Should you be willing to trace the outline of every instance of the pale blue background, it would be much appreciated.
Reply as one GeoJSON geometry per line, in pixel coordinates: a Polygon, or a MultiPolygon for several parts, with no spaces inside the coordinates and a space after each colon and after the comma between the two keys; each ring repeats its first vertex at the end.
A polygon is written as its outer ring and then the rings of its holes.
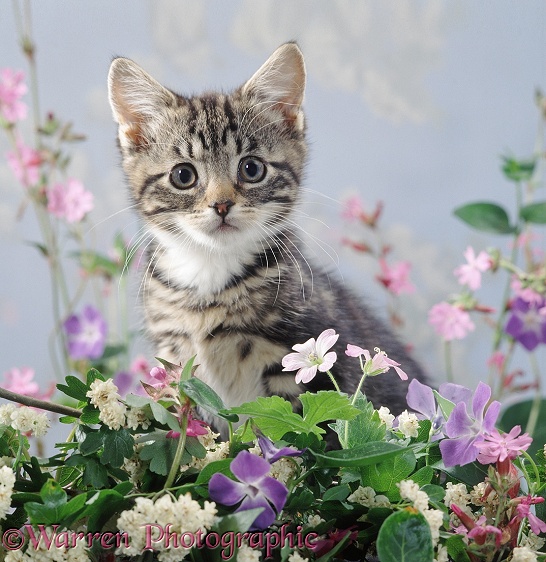
{"type": "MultiPolygon", "coordinates": [[[[469,242],[479,248],[500,244],[506,251],[506,239],[473,233],[451,215],[453,208],[470,200],[495,200],[511,208],[514,193],[499,171],[501,154],[529,157],[533,151],[539,115],[533,101],[535,88],[546,89],[546,4],[543,0],[511,2],[416,0],[349,1],[239,0],[207,1],[50,1],[31,2],[38,61],[42,111],[52,109],[88,136],[88,141],[76,147],[71,175],[79,177],[97,198],[92,220],[103,223],[94,232],[102,245],[121,227],[130,235],[137,229],[131,212],[116,213],[128,206],[115,143],[115,131],[107,101],[106,78],[111,58],[117,54],[132,58],[172,89],[191,93],[207,88],[232,88],[244,82],[282,41],[296,39],[306,56],[308,83],[305,103],[311,148],[306,187],[316,192],[307,194],[306,212],[320,221],[308,220],[306,229],[338,250],[340,274],[360,293],[374,296],[380,309],[385,307],[384,293],[375,289],[373,264],[340,246],[339,237],[355,231],[340,221],[340,200],[358,192],[370,208],[379,199],[386,204],[383,224],[399,258],[412,261],[417,294],[403,300],[403,309],[412,316],[407,331],[419,357],[438,380],[443,379],[439,341],[425,321],[428,308],[459,288],[452,274],[469,242]]],[[[14,219],[22,194],[4,160],[0,160],[0,262],[2,266],[0,293],[0,374],[13,366],[31,365],[43,381],[52,377],[46,340],[51,321],[48,279],[45,264],[25,242],[38,236],[32,212],[19,222],[14,219]]],[[[454,346],[459,380],[472,385],[485,375],[488,344],[486,331],[454,346]]],[[[0,0],[0,67],[25,68],[18,48],[11,1],[0,0]]],[[[479,296],[494,306],[500,283],[489,280],[479,296]]],[[[5,139],[0,137],[0,152],[7,150],[5,139]]],[[[334,265],[321,251],[322,261],[334,265]]]]}

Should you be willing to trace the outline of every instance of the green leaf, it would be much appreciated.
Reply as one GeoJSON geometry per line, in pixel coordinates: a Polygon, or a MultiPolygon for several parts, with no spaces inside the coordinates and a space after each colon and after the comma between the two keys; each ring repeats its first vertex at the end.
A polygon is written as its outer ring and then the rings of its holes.
{"type": "Polygon", "coordinates": [[[70,467],[83,466],[83,486],[91,486],[94,488],[105,488],[108,484],[108,473],[106,468],[101,464],[99,460],[94,457],[84,457],[83,455],[75,454],[66,460],[65,464],[70,467]]]}
{"type": "Polygon", "coordinates": [[[102,275],[108,277],[113,277],[117,275],[120,270],[120,265],[109,258],[94,251],[88,250],[83,252],[74,252],[70,255],[78,259],[83,270],[90,275],[102,275]]]}
{"type": "Polygon", "coordinates": [[[396,484],[405,479],[412,473],[416,465],[416,459],[413,451],[406,449],[403,453],[395,457],[374,465],[364,467],[362,471],[362,482],[364,486],[370,486],[376,491],[385,493],[392,502],[400,499],[399,491],[396,484]]]}
{"type": "Polygon", "coordinates": [[[188,436],[186,438],[185,449],[192,457],[196,458],[201,459],[205,458],[207,451],[205,448],[196,437],[188,436]]]}
{"type": "Polygon", "coordinates": [[[433,389],[433,393],[440,408],[441,409],[445,419],[447,420],[455,407],[455,404],[451,401],[447,399],[440,395],[437,391],[433,389]]]}
{"type": "Polygon", "coordinates": [[[225,413],[225,406],[222,400],[216,392],[205,383],[196,377],[193,377],[187,380],[181,380],[180,385],[180,389],[199,406],[208,412],[232,422],[238,421],[238,417],[234,415],[225,413]]]}
{"type": "Polygon", "coordinates": [[[252,524],[264,509],[263,507],[258,507],[260,508],[249,509],[223,517],[215,526],[218,530],[219,534],[222,534],[230,532],[238,532],[243,533],[249,530],[249,529],[252,524]]]}
{"type": "Polygon", "coordinates": [[[167,475],[173,463],[178,443],[178,439],[170,439],[165,438],[157,440],[153,443],[145,446],[140,453],[140,458],[143,460],[150,460],[150,470],[155,473],[165,476],[167,475]]]}
{"type": "Polygon", "coordinates": [[[524,206],[520,209],[520,216],[523,221],[536,224],[546,224],[546,201],[529,204],[524,206]]]}
{"type": "Polygon", "coordinates": [[[165,407],[151,399],[149,401],[149,405],[152,411],[153,416],[155,420],[162,424],[164,424],[174,431],[180,432],[180,422],[176,416],[172,413],[168,411],[165,407]]]}
{"type": "Polygon", "coordinates": [[[433,484],[424,484],[421,488],[429,497],[430,501],[438,503],[443,502],[446,493],[445,489],[441,486],[433,484]]]}
{"type": "Polygon", "coordinates": [[[515,227],[511,226],[509,218],[505,209],[495,203],[485,202],[477,202],[464,205],[457,208],[454,212],[455,215],[469,225],[477,230],[489,232],[496,234],[509,234],[515,232],[515,227]]]}
{"type": "Polygon", "coordinates": [[[446,545],[449,557],[455,562],[470,562],[470,559],[466,551],[467,547],[464,536],[462,535],[451,535],[447,540],[445,544],[446,545]]]}
{"type": "Polygon", "coordinates": [[[322,497],[323,502],[336,500],[341,501],[345,501],[349,495],[350,495],[351,491],[348,485],[339,485],[329,489],[325,491],[322,497]]]}
{"type": "Polygon", "coordinates": [[[103,447],[104,443],[104,432],[96,431],[90,431],[86,436],[85,440],[80,444],[79,449],[82,455],[86,456],[94,453],[98,451],[103,447]]]}
{"type": "Polygon", "coordinates": [[[70,375],[65,378],[66,385],[60,384],[56,385],[57,389],[69,396],[77,400],[82,402],[86,402],[87,398],[86,394],[89,389],[86,384],[82,382],[79,378],[70,375]]]}
{"type": "Polygon", "coordinates": [[[308,425],[308,432],[318,433],[312,428],[323,422],[331,420],[351,420],[357,417],[360,413],[357,407],[351,405],[350,400],[348,396],[339,394],[337,391],[320,391],[316,393],[306,392],[298,397],[303,406],[303,419],[308,425]]]}
{"type": "Polygon", "coordinates": [[[383,440],[386,430],[385,425],[381,422],[378,415],[371,402],[366,399],[364,395],[360,394],[357,399],[354,405],[359,411],[359,414],[351,420],[338,420],[333,424],[333,428],[338,435],[343,448],[352,448],[370,442],[383,440]]]}
{"type": "Polygon", "coordinates": [[[118,468],[122,466],[124,459],[133,457],[134,450],[134,437],[125,429],[123,428],[119,430],[108,430],[104,431],[104,450],[101,459],[101,464],[109,464],[114,467],[118,468]]]}
{"type": "Polygon", "coordinates": [[[484,465],[482,465],[476,462],[470,463],[462,466],[446,467],[443,465],[442,461],[439,461],[431,466],[435,469],[437,469],[451,476],[452,478],[469,486],[473,486],[485,480],[488,475],[487,470],[484,465]]]}
{"type": "Polygon", "coordinates": [[[82,414],[80,417],[80,421],[87,425],[96,425],[100,423],[100,411],[92,405],[86,405],[82,410],[82,414]]]}
{"type": "Polygon", "coordinates": [[[212,476],[216,473],[220,473],[234,480],[234,476],[230,470],[230,466],[233,459],[229,458],[227,459],[223,459],[209,463],[201,470],[197,477],[195,485],[200,485],[207,484],[212,476]]]}
{"type": "Polygon", "coordinates": [[[534,159],[528,160],[521,160],[519,161],[513,158],[507,157],[503,157],[504,162],[502,167],[502,171],[508,179],[517,182],[530,180],[533,174],[535,168],[536,162],[534,159]]]}
{"type": "Polygon", "coordinates": [[[86,378],[86,383],[87,387],[90,387],[93,382],[98,379],[98,380],[105,381],[105,379],[103,375],[96,369],[95,368],[91,368],[87,373],[86,378]]]}
{"type": "Polygon", "coordinates": [[[430,528],[423,515],[410,508],[393,513],[384,522],[380,529],[377,540],[377,553],[381,562],[430,562],[434,559],[432,540],[430,528]]]}
{"type": "Polygon", "coordinates": [[[99,532],[107,522],[115,514],[130,506],[131,500],[125,497],[132,489],[133,485],[129,482],[125,482],[117,485],[114,489],[107,489],[98,491],[87,500],[85,509],[80,515],[81,518],[88,517],[87,526],[88,532],[99,532]]]}
{"type": "Polygon", "coordinates": [[[424,466],[418,470],[410,476],[411,480],[418,484],[420,488],[431,483],[434,474],[434,470],[429,466],[424,466]]]}
{"type": "Polygon", "coordinates": [[[409,449],[392,443],[382,442],[371,442],[352,449],[336,450],[324,454],[314,453],[317,460],[317,465],[325,467],[362,467],[379,463],[401,454],[409,449]]]}
{"type": "MultiPolygon", "coordinates": [[[[255,401],[245,403],[240,406],[229,409],[230,413],[246,415],[251,416],[262,432],[267,436],[274,441],[282,438],[284,434],[290,431],[295,431],[299,433],[307,433],[310,431],[308,427],[301,416],[293,412],[291,403],[279,396],[272,396],[268,397],[258,397],[255,401]]],[[[317,427],[315,433],[325,433],[325,430],[317,427]]]]}

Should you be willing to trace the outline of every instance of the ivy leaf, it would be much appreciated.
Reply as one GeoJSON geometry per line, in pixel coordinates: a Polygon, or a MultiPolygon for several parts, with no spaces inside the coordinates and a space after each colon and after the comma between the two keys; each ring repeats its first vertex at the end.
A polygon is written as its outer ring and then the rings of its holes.
{"type": "Polygon", "coordinates": [[[108,430],[104,431],[104,450],[100,460],[102,464],[109,464],[114,467],[118,468],[122,466],[125,458],[130,458],[133,456],[134,438],[126,429],[121,429],[119,430],[108,430]]]}
{"type": "Polygon", "coordinates": [[[520,216],[523,221],[536,224],[546,224],[546,201],[541,201],[543,202],[538,202],[529,204],[522,207],[520,211],[520,216]]]}
{"type": "Polygon", "coordinates": [[[396,501],[400,499],[400,495],[396,483],[407,478],[413,471],[416,465],[416,458],[412,450],[406,450],[402,454],[372,466],[367,466],[362,469],[362,481],[364,486],[371,486],[375,490],[384,493],[392,501],[396,501]]]}
{"type": "Polygon", "coordinates": [[[380,529],[377,539],[377,552],[381,562],[430,562],[434,557],[430,527],[423,515],[410,508],[391,514],[384,522],[380,529]]]}
{"type": "Polygon", "coordinates": [[[469,225],[477,230],[489,232],[496,234],[509,234],[515,232],[515,227],[511,226],[509,218],[505,209],[495,203],[485,202],[477,202],[464,205],[457,208],[454,212],[455,215],[469,225]]]}

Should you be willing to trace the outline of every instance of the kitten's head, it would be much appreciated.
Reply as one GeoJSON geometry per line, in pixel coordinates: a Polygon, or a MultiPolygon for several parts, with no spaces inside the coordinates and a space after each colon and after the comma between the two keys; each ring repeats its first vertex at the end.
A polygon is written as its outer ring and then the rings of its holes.
{"type": "Polygon", "coordinates": [[[297,199],[305,157],[304,120],[301,108],[305,83],[305,70],[302,54],[295,43],[287,43],[278,48],[248,82],[230,94],[214,93],[191,97],[180,96],[163,87],[132,61],[120,57],[112,62],[109,77],[109,95],[115,119],[119,125],[119,137],[124,167],[137,208],[159,239],[174,241],[187,240],[212,248],[224,248],[235,245],[254,245],[278,232],[297,199]]]}

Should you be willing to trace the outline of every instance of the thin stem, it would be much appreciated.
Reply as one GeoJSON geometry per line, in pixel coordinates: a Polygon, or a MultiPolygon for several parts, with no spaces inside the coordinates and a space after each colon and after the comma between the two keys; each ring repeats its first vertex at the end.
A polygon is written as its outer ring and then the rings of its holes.
{"type": "Polygon", "coordinates": [[[51,402],[34,398],[10,391],[0,387],[0,397],[10,401],[22,404],[31,407],[38,408],[60,414],[78,418],[83,414],[80,410],[51,402]]]}
{"type": "Polygon", "coordinates": [[[525,431],[532,436],[535,430],[538,421],[542,403],[541,380],[541,375],[535,354],[530,354],[530,360],[535,381],[536,389],[525,431]]]}
{"type": "Polygon", "coordinates": [[[181,420],[180,435],[178,444],[173,462],[171,468],[164,486],[164,490],[170,488],[174,482],[180,468],[181,461],[185,446],[186,438],[186,434],[188,422],[188,417],[187,413],[182,413],[181,420]]]}
{"type": "MultiPolygon", "coordinates": [[[[530,481],[530,478],[528,477],[527,470],[522,469],[527,475],[527,481],[529,484],[529,491],[531,495],[537,493],[541,482],[539,470],[531,456],[525,451],[521,451],[521,453],[525,458],[531,465],[533,469],[534,475],[536,480],[534,483],[530,481]]],[[[523,466],[523,462],[520,461],[520,468],[524,467],[523,466]]]]}
{"type": "Polygon", "coordinates": [[[362,387],[365,380],[367,376],[366,374],[363,374],[356,389],[352,400],[351,403],[353,405],[355,404],[362,387]]]}
{"type": "Polygon", "coordinates": [[[331,380],[335,388],[338,393],[341,393],[341,390],[331,372],[328,369],[327,374],[331,380]]]}

